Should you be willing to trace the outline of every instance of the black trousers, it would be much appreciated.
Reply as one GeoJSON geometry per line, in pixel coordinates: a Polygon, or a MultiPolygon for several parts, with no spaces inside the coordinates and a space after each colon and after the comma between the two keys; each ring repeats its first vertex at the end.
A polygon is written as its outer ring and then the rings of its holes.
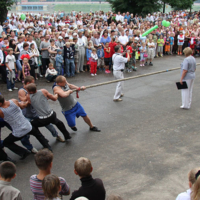
{"type": "Polygon", "coordinates": [[[7,159],[7,155],[1,147],[0,150],[0,160],[2,161],[6,161],[7,159]]]}
{"type": "Polygon", "coordinates": [[[47,69],[50,62],[49,58],[42,58],[41,74],[44,75],[45,75],[46,71],[46,69],[47,69]]]}
{"type": "Polygon", "coordinates": [[[30,71],[30,75],[34,77],[35,79],[35,65],[30,65],[31,70],[30,71]]]}
{"type": "Polygon", "coordinates": [[[5,66],[0,66],[0,72],[2,75],[2,79],[4,83],[7,83],[7,75],[6,66],[4,65],[5,66]]]}
{"type": "MultiPolygon", "coordinates": [[[[20,137],[16,137],[11,133],[9,136],[4,139],[3,144],[6,147],[12,151],[20,156],[23,156],[27,151],[27,150],[21,147],[14,143],[17,141],[21,140],[24,136],[19,138],[20,137]]],[[[51,148],[48,143],[48,140],[41,134],[39,130],[34,127],[32,127],[32,129],[29,133],[25,134],[27,135],[27,134],[35,136],[40,143],[41,143],[44,148],[46,148],[51,149],[51,148]]]]}
{"type": "Polygon", "coordinates": [[[69,135],[70,137],[69,133],[66,128],[63,122],[59,120],[56,116],[56,114],[53,110],[53,114],[49,117],[45,119],[41,119],[39,118],[35,119],[32,121],[31,122],[32,126],[37,127],[42,127],[47,125],[51,123],[56,125],[59,130],[61,131],[65,138],[65,139],[69,139],[69,135]]]}

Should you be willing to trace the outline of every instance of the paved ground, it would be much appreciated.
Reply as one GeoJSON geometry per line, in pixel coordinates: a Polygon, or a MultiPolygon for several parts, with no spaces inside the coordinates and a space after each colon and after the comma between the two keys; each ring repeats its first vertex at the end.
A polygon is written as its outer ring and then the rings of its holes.
{"type": "MultiPolygon", "coordinates": [[[[189,170],[200,165],[199,143],[199,117],[200,109],[199,105],[200,93],[200,82],[199,77],[200,69],[198,68],[194,87],[192,107],[190,110],[183,110],[178,107],[181,105],[181,94],[176,88],[175,83],[180,77],[180,70],[128,81],[125,82],[125,94],[123,102],[114,103],[112,100],[116,84],[90,89],[80,93],[80,103],[82,104],[95,125],[102,129],[101,133],[91,133],[82,119],[77,119],[77,125],[78,131],[75,133],[70,130],[72,137],[71,141],[65,144],[56,142],[46,129],[42,128],[42,133],[50,140],[54,153],[54,160],[52,173],[65,178],[70,185],[72,191],[80,186],[79,178],[73,174],[73,168],[74,161],[81,156],[88,157],[92,162],[94,169],[93,176],[101,178],[104,182],[107,194],[114,193],[118,193],[128,200],[145,200],[160,199],[164,200],[175,199],[178,193],[185,191],[188,187],[187,174],[189,170]]],[[[33,199],[29,186],[29,176],[38,172],[34,163],[33,154],[23,161],[18,161],[19,157],[6,149],[6,150],[11,157],[17,160],[17,178],[13,181],[13,185],[20,189],[25,200],[33,199]]],[[[178,67],[183,59],[183,57],[174,56],[155,59],[153,67],[142,67],[136,73],[126,74],[126,77],[134,75],[147,73],[171,68],[178,67]]],[[[90,77],[88,73],[84,73],[68,81],[77,85],[88,85],[94,83],[98,83],[109,80],[113,80],[112,75],[101,74],[96,77],[90,77]]],[[[51,102],[50,105],[57,113],[59,118],[64,121],[58,102],[51,102]]],[[[17,92],[7,93],[5,85],[1,85],[1,92],[5,95],[7,99],[16,97],[17,92]]],[[[38,88],[46,88],[51,92],[51,84],[48,84],[43,80],[38,81],[38,88]]],[[[31,137],[31,141],[36,148],[40,149],[41,145],[31,137]]],[[[7,135],[8,131],[3,129],[3,138],[7,135]]],[[[200,62],[199,58],[196,62],[200,62]]]]}

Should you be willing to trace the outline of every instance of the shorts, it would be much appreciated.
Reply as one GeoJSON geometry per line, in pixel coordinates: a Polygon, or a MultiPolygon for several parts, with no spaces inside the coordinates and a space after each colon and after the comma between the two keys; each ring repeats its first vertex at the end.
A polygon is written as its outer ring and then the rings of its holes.
{"type": "Polygon", "coordinates": [[[108,66],[110,62],[110,58],[104,58],[104,62],[106,66],[108,66]]]}
{"type": "Polygon", "coordinates": [[[148,59],[153,59],[154,57],[154,55],[155,49],[149,49],[148,52],[148,59]]]}
{"type": "Polygon", "coordinates": [[[103,68],[104,64],[104,59],[98,59],[98,64],[97,65],[98,67],[102,66],[103,68]]]}
{"type": "Polygon", "coordinates": [[[177,42],[177,44],[182,46],[184,43],[185,42],[177,42]]]}
{"type": "Polygon", "coordinates": [[[75,120],[77,116],[78,119],[80,115],[82,117],[88,116],[87,115],[84,110],[84,109],[78,101],[75,106],[71,109],[67,111],[62,112],[66,119],[69,126],[70,127],[74,127],[76,124],[75,120]]]}

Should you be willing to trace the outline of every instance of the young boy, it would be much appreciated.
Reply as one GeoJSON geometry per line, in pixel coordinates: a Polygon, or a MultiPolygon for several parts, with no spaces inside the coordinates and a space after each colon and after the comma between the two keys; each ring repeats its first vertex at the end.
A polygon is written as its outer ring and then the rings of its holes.
{"type": "Polygon", "coordinates": [[[102,71],[103,70],[104,66],[104,50],[102,49],[102,45],[100,44],[99,43],[97,51],[98,59],[98,64],[97,65],[99,69],[99,71],[102,71]],[[102,67],[102,70],[101,69],[102,67]]]}
{"type": "MultiPolygon", "coordinates": [[[[34,200],[38,200],[45,199],[44,193],[42,187],[42,181],[46,175],[52,174],[51,173],[53,158],[53,153],[47,149],[42,149],[36,154],[35,155],[35,162],[39,170],[39,174],[37,176],[36,174],[31,176],[30,179],[30,185],[31,191],[32,191],[34,196],[34,200]]],[[[70,193],[70,189],[64,178],[60,177],[59,178],[60,182],[61,190],[59,194],[62,196],[63,195],[69,195],[70,193]]]]}
{"type": "Polygon", "coordinates": [[[62,67],[64,62],[62,54],[62,50],[60,49],[58,49],[57,52],[56,59],[55,57],[56,61],[56,68],[58,75],[62,75],[62,69],[63,71],[62,67]]]}
{"type": "Polygon", "coordinates": [[[45,78],[46,78],[48,83],[54,81],[54,80],[57,76],[57,72],[53,67],[53,63],[49,63],[49,66],[46,71],[45,78]]]}
{"type": "Polygon", "coordinates": [[[109,70],[109,68],[110,58],[111,60],[110,55],[110,49],[108,41],[105,45],[104,52],[104,57],[105,69],[105,73],[107,73],[107,74],[112,72],[109,70]]]}
{"type": "Polygon", "coordinates": [[[15,56],[13,54],[13,50],[12,48],[8,48],[8,55],[6,57],[6,62],[5,60],[7,71],[7,87],[8,91],[13,91],[13,89],[15,90],[19,88],[15,87],[15,72],[17,72],[16,63],[15,56]]]}
{"type": "Polygon", "coordinates": [[[149,65],[152,66],[153,66],[153,65],[152,61],[155,55],[154,56],[155,49],[155,45],[152,39],[152,36],[149,36],[148,49],[148,57],[147,61],[149,59],[150,60],[149,65]]]}
{"type": "Polygon", "coordinates": [[[19,190],[13,187],[11,184],[12,178],[13,180],[16,176],[16,165],[11,162],[7,161],[2,163],[1,162],[0,169],[0,199],[5,200],[22,200],[22,198],[19,190]]]}
{"type": "Polygon", "coordinates": [[[96,51],[96,49],[94,48],[92,49],[91,58],[91,66],[90,70],[91,76],[96,76],[97,74],[96,75],[97,71],[97,63],[98,57],[96,51]]]}
{"type": "Polygon", "coordinates": [[[79,197],[83,196],[89,199],[90,200],[105,200],[106,191],[105,190],[102,180],[97,178],[95,179],[93,179],[93,177],[91,175],[93,168],[90,160],[84,157],[79,157],[81,158],[77,159],[74,165],[74,173],[79,176],[81,181],[82,185],[79,189],[73,192],[71,197],[70,200],[73,200],[79,197]]]}

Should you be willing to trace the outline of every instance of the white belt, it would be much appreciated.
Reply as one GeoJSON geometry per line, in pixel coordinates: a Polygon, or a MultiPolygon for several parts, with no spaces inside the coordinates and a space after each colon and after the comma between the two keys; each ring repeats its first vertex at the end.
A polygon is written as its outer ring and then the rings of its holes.
{"type": "Polygon", "coordinates": [[[53,114],[53,111],[51,111],[51,113],[49,115],[45,116],[39,116],[39,119],[45,119],[49,117],[53,114]]]}

